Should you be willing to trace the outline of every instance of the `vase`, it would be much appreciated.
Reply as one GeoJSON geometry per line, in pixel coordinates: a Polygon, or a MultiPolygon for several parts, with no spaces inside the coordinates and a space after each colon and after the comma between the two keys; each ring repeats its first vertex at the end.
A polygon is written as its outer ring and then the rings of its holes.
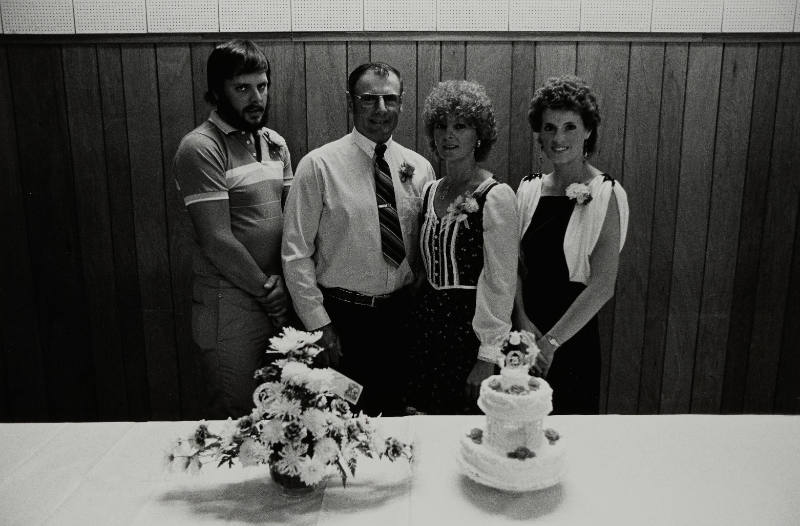
{"type": "Polygon", "coordinates": [[[302,481],[298,475],[289,475],[279,472],[274,466],[270,466],[270,473],[271,477],[280,488],[283,495],[289,498],[298,498],[314,494],[321,488],[320,484],[309,485],[302,481]]]}

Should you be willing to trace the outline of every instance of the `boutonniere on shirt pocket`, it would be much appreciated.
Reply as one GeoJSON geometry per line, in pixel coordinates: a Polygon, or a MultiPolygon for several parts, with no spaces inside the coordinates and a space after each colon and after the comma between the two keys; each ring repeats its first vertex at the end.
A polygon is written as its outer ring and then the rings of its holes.
{"type": "Polygon", "coordinates": [[[399,176],[402,183],[405,183],[412,179],[415,172],[415,168],[413,165],[403,162],[400,167],[399,172],[399,176]]]}
{"type": "MultiPolygon", "coordinates": [[[[447,217],[449,221],[453,221],[457,223],[463,222],[468,219],[468,214],[477,212],[480,208],[476,199],[472,196],[466,196],[460,195],[447,207],[447,217]]],[[[469,226],[467,222],[467,229],[469,226]]]]}
{"type": "Polygon", "coordinates": [[[589,203],[592,199],[591,190],[587,184],[577,183],[572,183],[566,189],[566,196],[577,203],[579,205],[584,205],[589,203]]]}

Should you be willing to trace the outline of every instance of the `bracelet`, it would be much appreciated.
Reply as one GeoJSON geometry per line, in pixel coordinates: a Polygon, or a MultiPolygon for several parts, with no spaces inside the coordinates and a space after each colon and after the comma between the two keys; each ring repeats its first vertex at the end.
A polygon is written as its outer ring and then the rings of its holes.
{"type": "Polygon", "coordinates": [[[555,349],[560,348],[561,344],[554,336],[547,334],[546,333],[543,337],[547,340],[550,345],[555,349]]]}

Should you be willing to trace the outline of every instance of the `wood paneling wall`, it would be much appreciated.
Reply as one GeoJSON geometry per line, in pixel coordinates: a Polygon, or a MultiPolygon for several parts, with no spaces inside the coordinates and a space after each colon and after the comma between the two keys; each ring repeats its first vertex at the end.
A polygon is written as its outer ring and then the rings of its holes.
{"type": "MultiPolygon", "coordinates": [[[[340,41],[266,41],[262,44],[273,65],[271,125],[287,138],[295,164],[306,152],[349,131],[345,92],[347,71],[368,59],[389,61],[403,71],[406,94],[397,140],[430,156],[419,115],[427,92],[440,79],[467,78],[484,83],[496,105],[500,136],[486,166],[514,188],[525,173],[550,169],[534,142],[525,116],[533,88],[554,74],[577,73],[592,84],[599,96],[603,120],[595,164],[618,178],[629,192],[631,220],[615,297],[601,313],[603,350],[603,409],[611,413],[800,412],[800,110],[800,43],[644,42],[340,41]]],[[[177,195],[171,173],[172,156],[182,135],[206,118],[204,65],[212,44],[182,42],[171,43],[11,43],[0,45],[0,161],[3,255],[0,270],[2,313],[0,328],[0,420],[173,419],[202,417],[197,394],[201,388],[190,335],[191,225],[177,195]]]]}

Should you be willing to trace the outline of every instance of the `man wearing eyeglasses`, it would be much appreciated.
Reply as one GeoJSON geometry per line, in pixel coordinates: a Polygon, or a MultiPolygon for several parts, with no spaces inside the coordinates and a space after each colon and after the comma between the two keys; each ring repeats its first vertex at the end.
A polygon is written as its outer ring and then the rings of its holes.
{"type": "Polygon", "coordinates": [[[300,161],[286,202],[282,256],[286,282],[296,310],[307,330],[321,330],[324,351],[320,356],[321,365],[330,365],[362,385],[364,389],[358,404],[368,415],[402,413],[406,320],[409,309],[408,286],[413,282],[423,185],[434,178],[433,168],[425,158],[391,140],[402,110],[402,80],[399,71],[386,63],[369,63],[356,67],[348,78],[348,107],[353,116],[354,128],[350,133],[309,153],[300,161]]]}

